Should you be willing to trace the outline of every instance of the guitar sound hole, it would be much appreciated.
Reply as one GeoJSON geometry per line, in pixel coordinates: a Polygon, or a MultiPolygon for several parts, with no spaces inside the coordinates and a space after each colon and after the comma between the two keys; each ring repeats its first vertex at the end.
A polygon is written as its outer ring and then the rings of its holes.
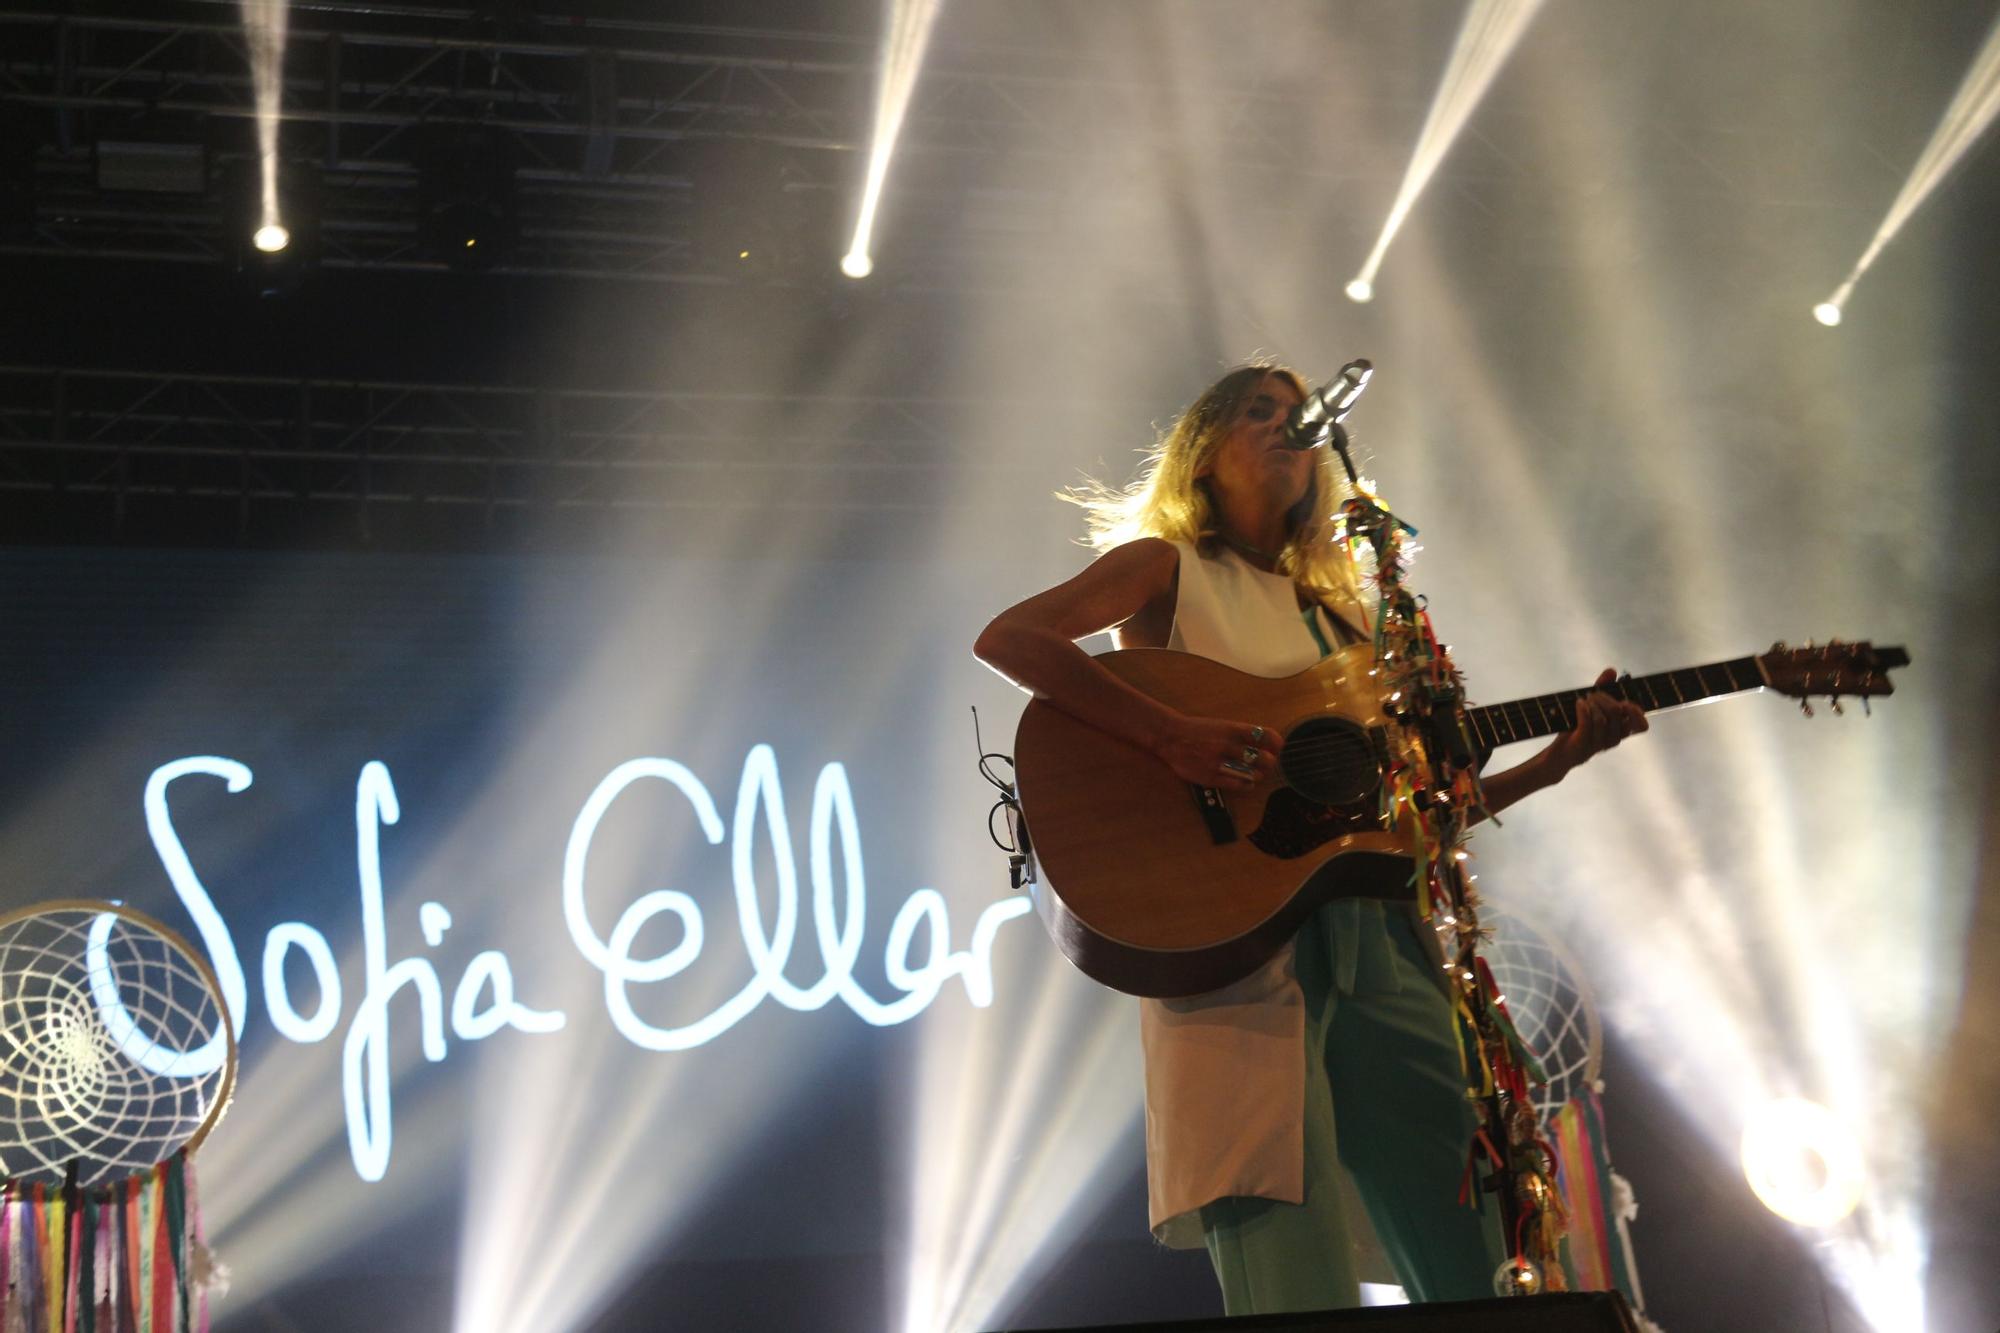
{"type": "Polygon", "coordinates": [[[1329,805],[1352,805],[1375,793],[1380,780],[1377,759],[1366,729],[1345,719],[1326,717],[1307,721],[1288,733],[1279,766],[1287,783],[1308,798],[1329,805]]]}

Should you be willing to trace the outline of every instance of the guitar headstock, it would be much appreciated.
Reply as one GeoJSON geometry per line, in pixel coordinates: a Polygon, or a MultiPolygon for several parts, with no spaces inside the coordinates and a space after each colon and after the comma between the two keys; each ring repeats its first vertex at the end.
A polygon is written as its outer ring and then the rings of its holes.
{"type": "Polygon", "coordinates": [[[1811,716],[1810,698],[1826,698],[1838,713],[1842,697],[1870,698],[1894,693],[1888,670],[1909,665],[1909,655],[1901,646],[1876,648],[1870,643],[1833,640],[1823,645],[1809,644],[1801,648],[1789,647],[1781,641],[1755,659],[1769,688],[1801,700],[1807,715],[1811,716]]]}

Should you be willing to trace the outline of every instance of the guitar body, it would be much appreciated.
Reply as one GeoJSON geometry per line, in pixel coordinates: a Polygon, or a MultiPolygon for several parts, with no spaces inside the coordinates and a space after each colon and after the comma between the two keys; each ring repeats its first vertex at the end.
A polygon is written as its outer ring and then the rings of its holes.
{"type": "MultiPolygon", "coordinates": [[[[1384,714],[1370,645],[1341,649],[1297,676],[1256,677],[1201,657],[1164,649],[1119,650],[1094,659],[1113,675],[1182,712],[1262,725],[1284,739],[1279,771],[1241,792],[1194,788],[1154,757],[1036,699],[1023,714],[1015,755],[1018,796],[1043,876],[1031,885],[1034,904],[1062,952],[1088,976],[1139,996],[1184,996],[1212,990],[1248,975],[1276,952],[1321,903],[1342,895],[1412,900],[1416,820],[1406,812],[1393,822],[1383,818],[1382,776],[1399,763],[1428,767],[1418,738],[1384,714]]],[[[1463,734],[1482,751],[1574,728],[1579,699],[1598,690],[1655,713],[1734,693],[1770,689],[1800,700],[1882,697],[1894,693],[1887,671],[1910,663],[1903,648],[1835,641],[1658,673],[1462,711],[1463,734]]]]}
{"type": "Polygon", "coordinates": [[[1030,703],[1020,723],[1015,758],[1019,795],[1042,872],[1033,900],[1057,944],[1081,971],[1114,989],[1145,996],[1183,996],[1211,990],[1246,976],[1276,952],[1320,903],[1341,895],[1409,899],[1414,830],[1407,819],[1392,827],[1381,818],[1381,773],[1393,754],[1416,756],[1415,742],[1384,718],[1375,688],[1372,647],[1357,644],[1290,678],[1259,678],[1198,656],[1164,649],[1118,650],[1095,659],[1120,679],[1181,711],[1260,724],[1286,739],[1279,773],[1242,792],[1193,788],[1160,760],[1039,700],[1030,703]]]}

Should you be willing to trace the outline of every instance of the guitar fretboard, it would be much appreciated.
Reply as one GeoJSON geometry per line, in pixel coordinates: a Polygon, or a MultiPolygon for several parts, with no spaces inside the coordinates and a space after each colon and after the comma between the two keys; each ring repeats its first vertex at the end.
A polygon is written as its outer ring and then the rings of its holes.
{"type": "MultiPolygon", "coordinates": [[[[1747,657],[1644,676],[1622,678],[1601,688],[1614,697],[1635,702],[1649,712],[1698,703],[1732,693],[1761,688],[1766,684],[1754,657],[1747,657]]],[[[1477,742],[1489,748],[1566,731],[1575,726],[1577,701],[1597,687],[1587,687],[1466,710],[1467,721],[1477,742]]]]}

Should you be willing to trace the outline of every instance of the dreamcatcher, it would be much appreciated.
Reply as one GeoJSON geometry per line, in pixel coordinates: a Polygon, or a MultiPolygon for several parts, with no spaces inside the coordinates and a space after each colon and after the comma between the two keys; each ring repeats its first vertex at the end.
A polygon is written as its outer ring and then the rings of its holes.
{"type": "Polygon", "coordinates": [[[1536,1055],[1546,1082],[1532,1092],[1538,1115],[1558,1162],[1557,1180],[1567,1215],[1567,1259],[1578,1287],[1589,1290],[1621,1290],[1637,1309],[1644,1305],[1628,1229],[1638,1210],[1628,1182],[1611,1168],[1599,1095],[1601,1091],[1602,1028],[1594,998],[1573,959],[1559,943],[1519,915],[1488,900],[1480,909],[1481,924],[1494,932],[1482,953],[1519,1036],[1536,1055]]]}
{"type": "Polygon", "coordinates": [[[140,912],[106,902],[62,899],[0,916],[0,1329],[60,1333],[182,1333],[207,1327],[208,1256],[202,1238],[190,1157],[217,1123],[233,1092],[237,1055],[230,1019],[211,968],[168,928],[140,912]]]}

